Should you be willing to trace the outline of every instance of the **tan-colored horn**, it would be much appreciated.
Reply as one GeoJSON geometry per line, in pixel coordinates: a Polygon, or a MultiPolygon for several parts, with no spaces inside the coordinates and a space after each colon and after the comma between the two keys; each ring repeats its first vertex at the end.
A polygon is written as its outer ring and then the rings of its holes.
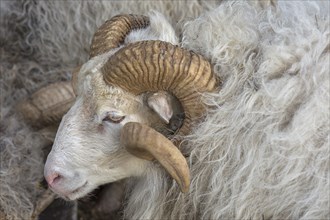
{"type": "Polygon", "coordinates": [[[102,68],[104,79],[107,83],[121,88],[133,94],[138,95],[145,92],[156,92],[161,90],[170,92],[181,102],[185,115],[185,119],[177,135],[185,135],[189,133],[193,122],[202,117],[205,110],[201,100],[201,93],[206,92],[211,92],[215,90],[217,82],[215,75],[213,73],[210,63],[201,56],[197,54],[166,42],[158,41],[141,41],[129,45],[121,49],[111,56],[102,68]]]}
{"type": "Polygon", "coordinates": [[[33,126],[38,127],[46,126],[52,124],[59,122],[65,113],[68,111],[75,99],[75,95],[70,82],[57,82],[42,88],[36,92],[31,95],[28,99],[19,104],[18,109],[22,114],[25,120],[33,126]]]}
{"type": "MultiPolygon", "coordinates": [[[[133,94],[138,95],[145,92],[156,92],[161,90],[169,92],[175,96],[181,103],[185,114],[185,120],[182,126],[176,134],[177,136],[188,134],[192,126],[192,122],[197,120],[203,115],[205,108],[201,102],[201,97],[200,93],[214,91],[216,87],[216,79],[212,71],[211,64],[201,56],[192,52],[173,45],[169,43],[158,41],[144,41],[130,44],[116,52],[105,64],[101,69],[106,83],[117,86],[133,94]]],[[[134,155],[141,158],[150,160],[157,159],[167,171],[176,181],[180,186],[182,192],[187,192],[189,189],[189,183],[190,179],[188,166],[184,157],[174,144],[161,134],[148,126],[136,123],[132,124],[128,123],[122,130],[121,140],[126,149],[134,155]]],[[[98,55],[120,46],[129,32],[135,28],[143,28],[149,25],[149,18],[142,16],[123,15],[113,18],[100,27],[98,31],[94,36],[91,48],[90,57],[98,55]]]]}
{"type": "Polygon", "coordinates": [[[126,147],[127,151],[138,157],[148,160],[152,160],[156,159],[175,180],[180,187],[182,192],[188,192],[190,183],[190,178],[189,169],[186,160],[177,147],[169,140],[161,134],[149,127],[145,125],[138,123],[130,122],[125,124],[122,130],[121,135],[121,144],[126,147]]]}
{"type": "Polygon", "coordinates": [[[139,15],[127,14],[129,15],[118,15],[105,22],[96,32],[93,37],[93,38],[90,50],[90,58],[101,54],[109,51],[112,49],[117,48],[124,42],[125,38],[129,33],[131,31],[135,29],[144,28],[148,26],[150,22],[149,23],[149,18],[145,16],[139,15]]]}
{"type": "MultiPolygon", "coordinates": [[[[104,79],[107,83],[121,88],[133,94],[138,95],[145,92],[156,92],[160,90],[167,91],[174,95],[181,102],[185,115],[185,119],[182,126],[176,135],[184,135],[188,134],[192,126],[192,122],[198,120],[203,114],[205,110],[201,100],[201,93],[214,91],[216,87],[216,79],[211,67],[210,63],[201,56],[168,43],[159,41],[144,41],[130,44],[116,52],[105,64],[102,68],[104,79]]],[[[134,126],[125,126],[122,130],[122,144],[134,155],[141,158],[148,159],[154,158],[158,160],[181,187],[182,192],[187,192],[189,187],[189,172],[187,163],[184,157],[171,141],[153,129],[141,124],[134,124],[134,126]]]]}

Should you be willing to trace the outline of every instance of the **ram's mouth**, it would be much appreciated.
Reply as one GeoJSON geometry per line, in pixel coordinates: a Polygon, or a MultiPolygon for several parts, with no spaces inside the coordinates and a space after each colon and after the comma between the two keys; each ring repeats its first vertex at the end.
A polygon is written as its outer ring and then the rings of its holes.
{"type": "Polygon", "coordinates": [[[74,200],[83,196],[89,192],[90,190],[88,188],[88,182],[86,181],[83,185],[74,190],[68,194],[63,197],[67,200],[74,200]]]}

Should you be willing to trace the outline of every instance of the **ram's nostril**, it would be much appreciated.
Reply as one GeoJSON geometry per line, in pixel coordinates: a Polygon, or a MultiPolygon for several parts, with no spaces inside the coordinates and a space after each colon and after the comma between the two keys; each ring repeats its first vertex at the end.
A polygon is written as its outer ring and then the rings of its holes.
{"type": "Polygon", "coordinates": [[[53,180],[53,184],[54,184],[59,181],[59,180],[63,177],[58,174],[53,180]]]}
{"type": "Polygon", "coordinates": [[[49,186],[55,185],[54,184],[59,182],[62,178],[63,177],[59,174],[55,172],[45,177],[45,178],[49,186]]]}

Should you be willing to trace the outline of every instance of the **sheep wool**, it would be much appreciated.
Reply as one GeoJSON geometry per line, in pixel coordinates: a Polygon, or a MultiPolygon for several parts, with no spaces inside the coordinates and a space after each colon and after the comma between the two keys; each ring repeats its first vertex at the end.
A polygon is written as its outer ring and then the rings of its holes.
{"type": "Polygon", "coordinates": [[[34,130],[23,122],[14,109],[17,103],[39,88],[52,82],[69,79],[71,70],[78,65],[87,61],[90,42],[95,29],[106,20],[119,13],[147,14],[151,10],[157,10],[164,14],[173,26],[181,40],[181,46],[204,56],[211,61],[215,72],[221,80],[221,88],[217,93],[203,94],[203,100],[209,107],[204,120],[195,126],[191,134],[185,137],[180,149],[187,155],[191,174],[191,184],[189,193],[181,194],[177,185],[157,163],[150,164],[142,178],[131,178],[127,188],[125,207],[123,211],[125,219],[318,219],[330,219],[330,152],[329,139],[330,81],[329,77],[330,53],[330,6],[328,1],[199,1],[195,0],[177,1],[147,1],[138,3],[114,1],[27,1],[0,1],[0,41],[2,58],[0,62],[1,103],[0,144],[1,161],[0,184],[0,216],[3,211],[9,219],[28,219],[31,215],[37,197],[44,191],[38,184],[42,178],[44,161],[43,149],[49,142],[47,133],[34,130]]]}
{"type": "Polygon", "coordinates": [[[159,169],[151,167],[146,177],[135,182],[130,195],[125,215],[127,219],[328,219],[330,215],[329,202],[330,189],[329,170],[329,64],[329,10],[329,2],[311,2],[280,1],[274,6],[264,8],[245,2],[235,2],[229,1],[193,20],[186,23],[183,29],[183,46],[202,54],[210,59],[217,74],[223,81],[222,88],[218,93],[205,95],[205,101],[210,107],[205,121],[197,126],[192,134],[186,138],[183,148],[189,156],[192,181],[190,192],[182,195],[173,181],[163,182],[167,175],[159,169]]]}

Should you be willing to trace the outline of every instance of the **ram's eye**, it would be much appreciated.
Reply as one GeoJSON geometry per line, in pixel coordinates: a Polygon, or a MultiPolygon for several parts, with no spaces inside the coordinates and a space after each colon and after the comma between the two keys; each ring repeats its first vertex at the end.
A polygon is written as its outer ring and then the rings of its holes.
{"type": "Polygon", "coordinates": [[[125,116],[119,115],[118,113],[114,112],[109,112],[105,118],[104,117],[103,121],[107,121],[113,123],[119,123],[124,120],[125,116]]]}

